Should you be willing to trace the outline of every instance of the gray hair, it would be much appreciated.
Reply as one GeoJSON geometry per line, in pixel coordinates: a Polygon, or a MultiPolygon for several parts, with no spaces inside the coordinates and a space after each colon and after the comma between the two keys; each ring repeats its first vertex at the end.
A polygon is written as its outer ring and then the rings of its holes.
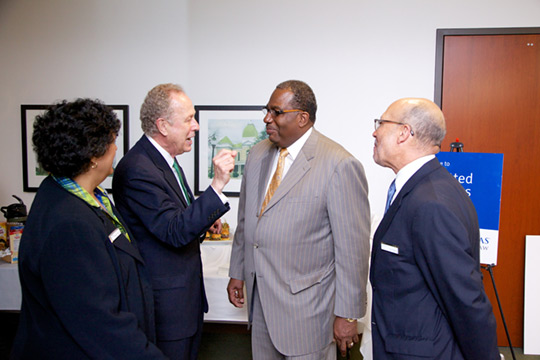
{"type": "Polygon", "coordinates": [[[172,110],[170,109],[171,99],[170,97],[171,93],[184,93],[183,89],[178,85],[170,83],[162,84],[156,86],[148,92],[141,107],[140,113],[141,127],[144,133],[149,136],[156,134],[158,130],[156,124],[156,120],[159,118],[165,118],[169,123],[173,122],[170,117],[172,110]]]}
{"type": "Polygon", "coordinates": [[[446,134],[445,118],[441,110],[435,104],[430,101],[419,101],[409,105],[403,113],[401,121],[410,125],[418,141],[428,146],[440,146],[446,134]]]}

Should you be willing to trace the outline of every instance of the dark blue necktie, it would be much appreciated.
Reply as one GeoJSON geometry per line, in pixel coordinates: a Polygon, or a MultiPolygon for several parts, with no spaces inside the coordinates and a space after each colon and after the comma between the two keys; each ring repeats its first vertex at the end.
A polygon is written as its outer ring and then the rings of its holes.
{"type": "Polygon", "coordinates": [[[385,213],[387,212],[391,204],[392,200],[393,197],[396,191],[395,183],[395,179],[391,184],[388,191],[386,205],[385,209],[385,213]]]}

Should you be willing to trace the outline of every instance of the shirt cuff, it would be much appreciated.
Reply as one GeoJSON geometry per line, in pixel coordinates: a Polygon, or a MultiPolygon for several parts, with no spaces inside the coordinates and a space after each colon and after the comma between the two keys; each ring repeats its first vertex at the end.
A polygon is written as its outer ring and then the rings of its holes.
{"type": "Polygon", "coordinates": [[[219,197],[223,204],[225,204],[229,202],[227,195],[226,197],[222,192],[221,194],[216,191],[212,186],[210,186],[216,194],[219,197]]]}

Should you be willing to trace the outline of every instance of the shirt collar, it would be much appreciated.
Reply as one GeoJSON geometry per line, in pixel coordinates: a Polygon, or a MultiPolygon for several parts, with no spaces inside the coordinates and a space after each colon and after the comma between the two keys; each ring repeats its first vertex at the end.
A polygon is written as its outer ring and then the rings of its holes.
{"type": "MultiPolygon", "coordinates": [[[[69,192],[85,201],[90,205],[94,207],[100,208],[100,206],[92,196],[83,188],[76,182],[72,179],[67,177],[57,177],[53,175],[53,179],[65,189],[69,192]]],[[[106,191],[102,188],[98,186],[94,191],[94,194],[100,198],[103,197],[107,197],[106,191]]]]}
{"type": "MultiPolygon", "coordinates": [[[[150,142],[155,147],[165,160],[169,166],[173,171],[173,173],[178,179],[178,175],[174,169],[173,165],[174,163],[175,158],[174,158],[161,146],[152,138],[149,136],[145,134],[145,135],[150,142]]],[[[224,204],[228,203],[228,198],[223,193],[219,193],[212,187],[215,193],[219,196],[221,200],[224,204]]],[[[187,194],[184,195],[187,196],[187,194]]]]}
{"type": "Polygon", "coordinates": [[[98,186],[94,191],[94,193],[103,206],[98,203],[91,194],[72,179],[67,177],[57,177],[52,174],[52,178],[61,186],[70,193],[81,199],[91,206],[105,212],[116,226],[125,236],[131,243],[131,240],[127,231],[114,212],[112,204],[106,191],[102,188],[98,186]]]}
{"type": "Polygon", "coordinates": [[[288,147],[287,148],[288,152],[288,156],[286,157],[289,157],[294,161],[300,152],[302,148],[311,134],[313,130],[313,127],[312,127],[304,133],[301,137],[288,147]]]}
{"type": "Polygon", "coordinates": [[[160,144],[151,137],[145,134],[145,135],[150,142],[158,151],[166,161],[170,168],[172,169],[173,167],[174,162],[175,158],[170,155],[160,144]]]}
{"type": "Polygon", "coordinates": [[[395,194],[397,195],[401,189],[410,178],[425,164],[429,161],[436,157],[432,154],[431,154],[426,156],[421,157],[411,162],[398,171],[397,175],[395,180],[396,190],[395,194]]]}

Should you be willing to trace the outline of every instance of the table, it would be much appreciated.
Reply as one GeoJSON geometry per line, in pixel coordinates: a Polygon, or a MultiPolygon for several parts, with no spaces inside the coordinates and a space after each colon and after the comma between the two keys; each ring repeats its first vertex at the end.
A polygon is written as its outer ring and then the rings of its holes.
{"type": "Polygon", "coordinates": [[[20,282],[19,284],[18,268],[17,264],[11,264],[0,260],[0,310],[9,311],[19,311],[21,306],[22,300],[20,282]]]}
{"type": "Polygon", "coordinates": [[[230,258],[232,247],[232,240],[222,241],[204,241],[201,245],[201,253],[205,286],[209,307],[209,311],[204,318],[206,322],[234,322],[247,323],[248,319],[247,310],[247,304],[242,308],[237,308],[230,304],[226,290],[229,279],[228,274],[230,258]]]}
{"type": "MultiPolygon", "coordinates": [[[[206,241],[201,244],[201,255],[203,262],[203,270],[205,286],[209,305],[209,311],[205,316],[205,321],[210,322],[232,322],[247,323],[247,306],[240,309],[233,306],[228,300],[226,289],[229,280],[228,273],[229,263],[232,246],[232,240],[227,241],[206,241]]],[[[21,289],[19,280],[17,264],[10,264],[6,262],[0,261],[0,311],[19,311],[21,306],[21,289]]]]}

